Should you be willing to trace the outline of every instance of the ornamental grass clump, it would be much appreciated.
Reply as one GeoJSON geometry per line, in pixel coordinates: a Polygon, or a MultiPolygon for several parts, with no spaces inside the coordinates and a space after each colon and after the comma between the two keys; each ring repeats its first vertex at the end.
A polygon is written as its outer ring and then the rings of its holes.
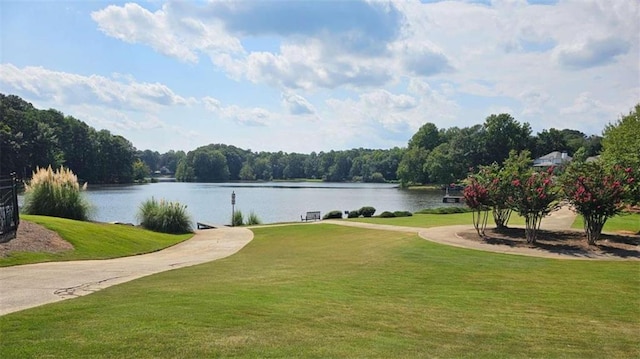
{"type": "Polygon", "coordinates": [[[249,225],[258,225],[262,223],[262,222],[258,216],[255,212],[251,211],[248,217],[247,218],[246,224],[249,225]]]}
{"type": "Polygon", "coordinates": [[[81,192],[86,189],[86,183],[82,186],[79,185],[77,177],[70,169],[62,167],[54,171],[50,165],[47,169],[38,167],[33,173],[32,178],[25,188],[25,199],[23,209],[24,214],[52,216],[77,220],[88,220],[91,209],[91,205],[81,192]]]}
{"type": "Polygon", "coordinates": [[[193,232],[191,219],[186,210],[187,206],[176,202],[165,201],[164,198],[157,202],[154,197],[142,203],[140,207],[137,215],[142,227],[153,231],[172,234],[183,234],[193,232]]]}
{"type": "Polygon", "coordinates": [[[239,210],[235,210],[232,214],[232,218],[231,223],[232,226],[243,226],[244,224],[244,217],[243,213],[239,210]]]}

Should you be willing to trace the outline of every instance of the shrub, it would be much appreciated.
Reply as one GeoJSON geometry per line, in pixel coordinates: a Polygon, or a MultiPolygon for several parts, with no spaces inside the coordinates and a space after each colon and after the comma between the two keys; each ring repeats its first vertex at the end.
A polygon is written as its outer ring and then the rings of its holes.
{"type": "Polygon", "coordinates": [[[384,183],[385,181],[385,179],[383,175],[379,172],[374,172],[369,180],[369,182],[378,183],[384,183]]]}
{"type": "Polygon", "coordinates": [[[393,213],[395,217],[409,217],[413,215],[414,214],[409,211],[395,211],[393,213]]]}
{"type": "Polygon", "coordinates": [[[385,211],[378,216],[381,218],[393,218],[397,216],[392,212],[386,211],[385,211]]]}
{"type": "Polygon", "coordinates": [[[232,226],[243,226],[244,224],[244,217],[241,211],[239,210],[235,210],[233,213],[232,219],[231,224],[232,222],[232,226]]]}
{"type": "Polygon", "coordinates": [[[251,211],[247,219],[247,225],[257,225],[262,223],[258,216],[252,211],[251,211]]]}
{"type": "Polygon", "coordinates": [[[192,222],[190,217],[186,210],[186,206],[176,202],[170,202],[163,199],[156,201],[153,197],[140,205],[137,217],[143,227],[150,230],[163,233],[178,234],[189,233],[193,231],[192,226],[192,222]]]}
{"type": "Polygon", "coordinates": [[[453,207],[443,207],[431,208],[423,209],[415,213],[418,214],[445,214],[464,213],[471,212],[474,210],[468,207],[455,206],[453,207]]]}
{"type": "Polygon", "coordinates": [[[364,217],[372,217],[376,210],[374,207],[368,206],[366,206],[359,209],[359,213],[364,217]]]}
{"type": "Polygon", "coordinates": [[[342,217],[342,211],[338,210],[332,210],[324,215],[323,218],[324,219],[341,219],[342,217]]]}
{"type": "Polygon", "coordinates": [[[90,203],[86,199],[81,191],[86,189],[86,184],[80,188],[76,175],[71,170],[61,167],[54,172],[50,166],[46,169],[42,168],[38,168],[33,172],[33,176],[30,182],[26,187],[23,211],[27,214],[51,216],[80,220],[88,220],[91,207],[90,203]]]}
{"type": "Polygon", "coordinates": [[[360,215],[360,211],[358,210],[352,210],[354,211],[349,211],[347,217],[350,218],[358,218],[360,215]]]}

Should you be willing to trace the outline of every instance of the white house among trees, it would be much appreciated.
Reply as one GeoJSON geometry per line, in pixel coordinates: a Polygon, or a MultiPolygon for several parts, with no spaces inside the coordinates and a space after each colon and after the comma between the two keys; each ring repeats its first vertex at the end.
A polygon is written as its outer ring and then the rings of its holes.
{"type": "Polygon", "coordinates": [[[536,167],[545,167],[558,166],[571,161],[572,157],[568,156],[567,152],[554,151],[550,153],[540,157],[534,159],[533,166],[536,167]]]}

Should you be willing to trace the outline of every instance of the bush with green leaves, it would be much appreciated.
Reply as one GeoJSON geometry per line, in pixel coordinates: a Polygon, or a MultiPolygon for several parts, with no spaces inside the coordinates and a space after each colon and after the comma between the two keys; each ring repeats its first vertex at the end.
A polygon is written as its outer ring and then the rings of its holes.
{"type": "Polygon", "coordinates": [[[243,226],[244,224],[244,217],[241,211],[240,210],[236,210],[233,212],[232,219],[232,226],[243,226]]]}
{"type": "Polygon", "coordinates": [[[352,210],[354,211],[349,211],[347,215],[348,218],[358,218],[360,215],[360,211],[358,210],[352,210]]]}
{"type": "Polygon", "coordinates": [[[393,213],[395,217],[408,217],[413,216],[413,213],[409,211],[394,211],[393,213]]]}
{"type": "Polygon", "coordinates": [[[141,226],[147,229],[158,232],[174,234],[181,234],[193,232],[192,225],[192,220],[186,210],[187,207],[177,202],[172,202],[162,199],[158,201],[153,198],[144,202],[140,206],[137,216],[141,226]]]}
{"type": "Polygon", "coordinates": [[[33,172],[33,176],[30,182],[25,189],[25,198],[23,208],[25,214],[41,215],[65,218],[79,220],[88,220],[91,209],[91,205],[81,192],[86,189],[86,184],[81,187],[78,182],[77,176],[69,169],[62,167],[54,171],[50,166],[46,169],[42,168],[38,168],[33,172]]]}
{"type": "Polygon", "coordinates": [[[394,213],[394,212],[387,211],[383,211],[379,216],[381,218],[393,218],[397,216],[394,213]]]}
{"type": "Polygon", "coordinates": [[[457,206],[454,206],[450,207],[443,207],[431,208],[423,209],[415,213],[418,214],[446,214],[463,213],[472,212],[473,210],[472,208],[466,207],[457,206]]]}
{"type": "Polygon", "coordinates": [[[359,213],[364,217],[372,217],[376,210],[374,207],[369,206],[365,206],[359,209],[359,213]]]}
{"type": "Polygon", "coordinates": [[[324,215],[323,218],[324,219],[341,219],[342,217],[342,211],[338,210],[332,210],[324,215]]]}

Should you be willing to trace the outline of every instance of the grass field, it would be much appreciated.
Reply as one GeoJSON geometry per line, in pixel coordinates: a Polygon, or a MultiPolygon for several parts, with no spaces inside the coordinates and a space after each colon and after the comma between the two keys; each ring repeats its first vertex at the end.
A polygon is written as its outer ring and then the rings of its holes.
{"type": "Polygon", "coordinates": [[[42,225],[59,233],[61,237],[69,242],[74,246],[74,250],[58,253],[34,253],[24,252],[14,253],[5,258],[0,258],[0,267],[12,265],[54,261],[63,261],[87,259],[103,259],[128,256],[156,251],[183,241],[193,236],[193,234],[179,235],[172,235],[154,232],[135,227],[119,225],[77,221],[53,217],[26,215],[21,215],[22,219],[42,225]]]}
{"type": "Polygon", "coordinates": [[[428,242],[410,234],[320,224],[255,228],[255,239],[239,253],[218,261],[150,276],[86,296],[0,317],[0,358],[114,358],[293,357],[328,358],[343,357],[390,358],[443,357],[496,358],[564,357],[583,358],[635,358],[640,357],[640,280],[638,262],[567,261],[505,255],[454,248],[428,242]]]}

